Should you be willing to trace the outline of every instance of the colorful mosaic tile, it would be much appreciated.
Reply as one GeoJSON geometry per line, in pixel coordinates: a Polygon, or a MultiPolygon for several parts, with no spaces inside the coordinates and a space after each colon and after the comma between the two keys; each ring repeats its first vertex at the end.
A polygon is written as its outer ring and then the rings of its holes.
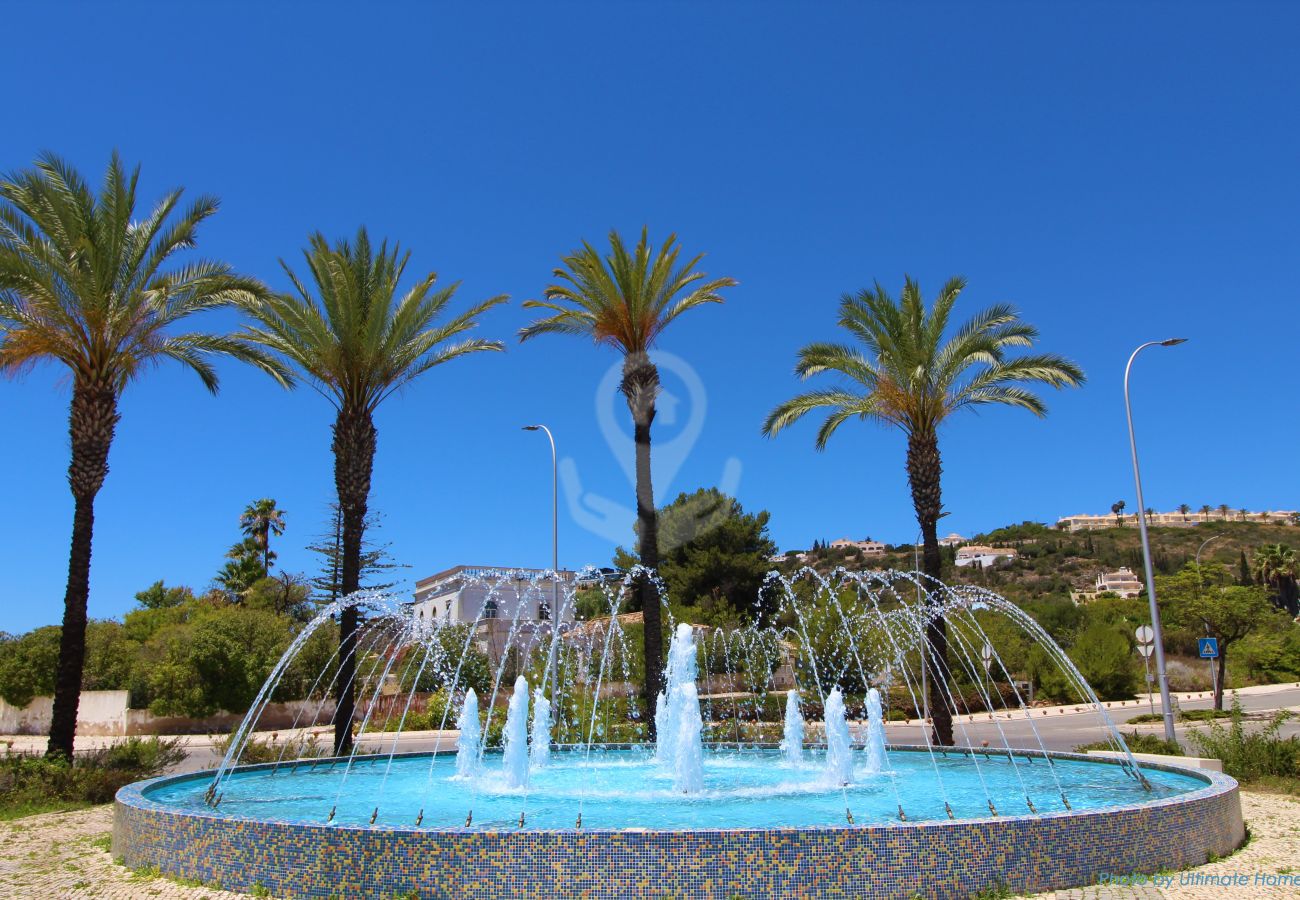
{"type": "Polygon", "coordinates": [[[259,884],[278,896],[310,898],[389,898],[414,892],[420,898],[611,898],[840,898],[960,898],[999,885],[1025,894],[1092,883],[1103,873],[1143,873],[1184,868],[1233,851],[1244,838],[1237,783],[1228,776],[1198,771],[1205,788],[1147,804],[1068,813],[884,825],[726,830],[532,830],[501,832],[457,829],[409,830],[243,820],[182,812],[148,799],[142,791],[163,778],[122,788],[116,802],[112,851],[130,866],[157,866],[165,873],[247,891],[259,884]]]}

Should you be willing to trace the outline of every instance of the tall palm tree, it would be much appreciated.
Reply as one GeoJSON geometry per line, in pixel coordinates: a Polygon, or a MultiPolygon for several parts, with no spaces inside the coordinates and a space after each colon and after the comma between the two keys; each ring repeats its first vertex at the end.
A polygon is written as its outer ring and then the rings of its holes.
{"type": "MultiPolygon", "coordinates": [[[[722,303],[721,290],[739,283],[729,277],[711,278],[695,269],[703,254],[679,262],[680,248],[672,234],[655,253],[644,227],[639,242],[630,251],[616,230],[609,233],[610,251],[604,255],[587,242],[561,260],[563,265],[552,272],[557,282],[544,289],[545,300],[527,300],[524,307],[548,310],[551,314],[520,330],[521,341],[547,334],[577,335],[614,348],[624,356],[621,387],[634,423],[638,551],[641,565],[653,570],[659,566],[658,528],[651,474],[651,425],[656,415],[656,399],[660,386],[659,371],[648,354],[669,324],[683,313],[707,303],[722,303]]],[[[647,701],[652,714],[661,685],[663,654],[659,597],[651,584],[643,578],[637,588],[643,613],[647,701]]]]}
{"type": "MultiPolygon", "coordinates": [[[[1020,319],[1011,305],[999,304],[982,311],[948,335],[952,310],[965,283],[960,277],[949,280],[928,310],[918,284],[909,277],[897,302],[879,285],[841,299],[839,324],[859,346],[817,342],[800,349],[794,372],[803,380],[824,373],[839,376],[842,386],[807,392],[778,405],[767,417],[762,432],[770,437],[814,410],[830,411],[816,435],[816,447],[822,450],[838,428],[852,418],[902,429],[908,438],[907,473],[917,520],[923,535],[923,571],[936,580],[942,575],[936,523],[942,514],[939,427],[954,413],[992,403],[1024,409],[1040,417],[1046,414],[1045,404],[1025,385],[1076,386],[1084,382],[1084,374],[1073,362],[1051,353],[1008,358],[1008,349],[1031,347],[1038,331],[1020,319]]],[[[951,711],[945,698],[948,675],[946,623],[935,615],[927,626],[929,689],[935,741],[946,745],[952,743],[951,711]]]]}
{"type": "Polygon", "coordinates": [[[1209,516],[1212,510],[1211,506],[1207,504],[1203,504],[1199,511],[1202,517],[1202,521],[1209,521],[1209,516]]]}
{"type": "Polygon", "coordinates": [[[1230,508],[1228,504],[1220,504],[1218,507],[1218,511],[1219,511],[1224,521],[1227,521],[1229,516],[1230,508]]]}
{"type": "Polygon", "coordinates": [[[1112,504],[1111,510],[1116,519],[1117,526],[1121,526],[1122,528],[1123,522],[1122,516],[1126,505],[1125,501],[1121,500],[1112,504]]]}
{"type": "MultiPolygon", "coordinates": [[[[294,289],[289,293],[271,295],[246,307],[257,325],[247,326],[241,336],[246,345],[272,350],[333,405],[336,413],[333,429],[334,479],[342,520],[341,593],[345,596],[360,589],[363,537],[378,434],[373,417],[381,402],[434,367],[471,353],[504,350],[502,342],[461,336],[477,326],[480,314],[506,300],[505,296],[492,297],[437,325],[459,285],[435,288],[436,273],[423,274],[403,295],[397,293],[411,254],[384,242],[375,248],[363,227],[352,241],[329,242],[320,232],[312,235],[303,253],[310,280],[304,282],[284,260],[280,262],[294,289]]],[[[334,747],[337,755],[351,752],[351,728],[355,704],[355,649],[359,622],[357,610],[351,608],[341,613],[337,708],[334,747]]]]}
{"type": "Polygon", "coordinates": [[[1188,519],[1188,515],[1191,508],[1188,504],[1184,503],[1179,505],[1178,510],[1182,516],[1185,523],[1188,519]]]}
{"type": "Polygon", "coordinates": [[[176,325],[193,314],[258,297],[265,291],[258,281],[235,274],[225,263],[199,259],[178,265],[176,256],[195,247],[199,225],[218,210],[217,198],[202,195],[182,209],[180,188],[167,193],[143,218],[136,218],[138,167],[128,172],[114,152],[98,193],[67,163],[51,153],[40,156],[32,169],[7,175],[0,182],[0,371],[12,375],[46,360],[70,369],[72,394],[69,421],[71,452],[68,481],[74,500],[74,514],[48,755],[72,755],[84,657],[95,498],[108,472],[108,457],[119,417],[118,402],[126,385],[160,362],[175,361],[194,371],[207,389],[215,393],[219,384],[210,356],[227,355],[245,359],[278,376],[281,367],[268,356],[222,335],[174,332],[176,325]]]}
{"type": "Polygon", "coordinates": [[[1300,613],[1300,591],[1297,586],[1297,582],[1300,578],[1300,561],[1294,549],[1282,544],[1278,543],[1261,546],[1256,553],[1253,562],[1253,572],[1258,583],[1270,586],[1274,592],[1274,603],[1294,617],[1300,613]]]}
{"type": "Polygon", "coordinates": [[[262,577],[269,576],[270,554],[269,538],[273,534],[278,537],[284,533],[285,524],[283,511],[277,508],[275,500],[270,498],[262,498],[248,505],[240,516],[240,523],[242,532],[256,541],[262,554],[262,577]]]}

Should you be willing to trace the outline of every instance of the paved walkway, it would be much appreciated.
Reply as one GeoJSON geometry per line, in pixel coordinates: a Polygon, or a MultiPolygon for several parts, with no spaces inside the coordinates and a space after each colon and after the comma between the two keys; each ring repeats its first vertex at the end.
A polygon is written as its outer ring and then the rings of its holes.
{"type": "MultiPolygon", "coordinates": [[[[108,851],[112,806],[103,806],[81,811],[34,816],[0,824],[0,898],[56,900],[71,898],[186,900],[237,900],[245,896],[202,886],[183,884],[146,873],[134,873],[114,863],[108,851]]],[[[1162,876],[1160,885],[1111,885],[1040,895],[1065,900],[1221,900],[1233,898],[1296,898],[1300,892],[1295,886],[1260,884],[1270,876],[1300,873],[1300,798],[1266,794],[1243,793],[1243,813],[1253,838],[1244,849],[1223,860],[1194,869],[1162,876]],[[1231,875],[1247,883],[1227,886],[1206,881],[1231,875]]]]}

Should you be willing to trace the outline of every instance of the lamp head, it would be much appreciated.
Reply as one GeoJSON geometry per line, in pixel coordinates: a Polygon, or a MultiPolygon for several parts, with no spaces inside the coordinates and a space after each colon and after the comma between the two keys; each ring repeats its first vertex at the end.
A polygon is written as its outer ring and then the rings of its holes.
{"type": "Polygon", "coordinates": [[[540,426],[536,425],[527,425],[522,427],[522,430],[531,431],[536,431],[540,430],[540,426]]]}
{"type": "Polygon", "coordinates": [[[1188,338],[1172,338],[1160,342],[1162,346],[1175,346],[1187,342],[1188,338]]]}

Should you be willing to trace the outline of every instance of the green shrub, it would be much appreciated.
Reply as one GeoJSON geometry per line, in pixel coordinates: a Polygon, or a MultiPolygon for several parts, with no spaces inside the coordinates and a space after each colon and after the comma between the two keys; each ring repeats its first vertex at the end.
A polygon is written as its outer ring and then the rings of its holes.
{"type": "Polygon", "coordinates": [[[117,790],[126,784],[158,775],[186,758],[177,740],[131,738],[116,745],[79,756],[72,761],[29,754],[13,754],[0,757],[0,818],[111,801],[117,790]]]}
{"type": "MultiPolygon", "coordinates": [[[[269,738],[250,737],[245,743],[236,762],[242,765],[248,765],[286,761],[302,758],[317,758],[326,756],[332,747],[323,746],[317,733],[308,731],[296,737],[281,742],[277,733],[273,732],[269,738]]],[[[228,753],[233,735],[213,735],[211,738],[214,751],[223,758],[228,753]]]]}
{"type": "Polygon", "coordinates": [[[1249,782],[1268,777],[1279,778],[1292,778],[1300,776],[1300,738],[1293,736],[1282,738],[1279,733],[1282,725],[1295,714],[1285,710],[1276,713],[1263,729],[1248,732],[1244,727],[1245,716],[1239,700],[1234,693],[1228,726],[1212,720],[1207,731],[1199,728],[1188,733],[1188,738],[1203,756],[1221,759],[1225,773],[1243,782],[1249,782]]]}
{"type": "MultiPolygon", "coordinates": [[[[1185,755],[1181,747],[1175,742],[1170,742],[1156,735],[1141,733],[1135,731],[1122,736],[1130,751],[1134,753],[1142,753],[1180,756],[1185,755]]],[[[1075,747],[1075,752],[1084,753],[1090,750],[1115,750],[1114,744],[1110,741],[1102,740],[1075,747]]]]}

